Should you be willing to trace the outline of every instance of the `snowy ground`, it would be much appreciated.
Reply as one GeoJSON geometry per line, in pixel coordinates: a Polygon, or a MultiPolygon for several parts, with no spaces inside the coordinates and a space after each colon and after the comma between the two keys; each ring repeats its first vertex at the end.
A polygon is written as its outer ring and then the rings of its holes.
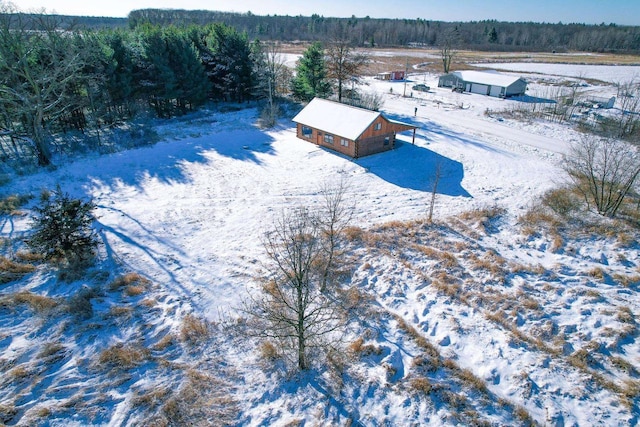
{"type": "MultiPolygon", "coordinates": [[[[3,192],[35,195],[58,184],[73,196],[92,197],[97,206],[97,222],[104,260],[90,278],[66,284],[42,266],[23,280],[0,286],[0,423],[28,425],[113,425],[144,424],[149,414],[162,413],[166,420],[203,420],[179,410],[190,399],[205,408],[217,408],[220,425],[229,420],[240,425],[338,425],[350,419],[357,425],[392,425],[521,424],[530,418],[542,425],[635,425],[638,421],[638,395],[629,391],[639,386],[638,289],[639,247],[635,236],[621,244],[622,238],[566,237],[559,248],[544,231],[527,237],[516,223],[542,193],[565,182],[560,161],[578,135],[563,125],[540,122],[523,123],[485,115],[485,110],[501,111],[514,101],[437,89],[437,76],[413,74],[409,83],[367,80],[367,88],[383,95],[385,115],[419,126],[415,146],[405,133],[395,150],[354,161],[295,138],[294,124],[284,119],[276,130],[264,131],[254,126],[258,114],[254,108],[223,113],[213,110],[155,125],[161,141],[153,145],[110,155],[84,158],[32,176],[14,177],[3,192]],[[266,368],[253,342],[217,325],[212,339],[192,346],[184,336],[186,314],[216,322],[239,316],[235,310],[254,286],[264,254],[260,238],[283,208],[318,205],[320,185],[345,177],[357,209],[354,221],[368,237],[349,249],[357,261],[348,284],[366,296],[347,338],[350,342],[362,337],[372,350],[362,352],[340,371],[315,371],[306,376],[284,376],[278,369],[266,368]],[[53,299],[74,296],[83,285],[102,291],[90,300],[94,310],[78,324],[70,313],[53,308],[42,312],[8,300],[24,289],[53,299]],[[141,295],[109,286],[118,271],[136,271],[149,280],[141,295]],[[101,354],[120,345],[141,352],[135,363],[114,369],[101,354]],[[423,226],[436,165],[442,169],[434,215],[438,226],[423,226]],[[429,93],[412,92],[411,85],[424,82],[433,88],[429,93]],[[481,217],[492,209],[503,213],[494,217],[481,217]],[[631,277],[625,287],[612,278],[631,277]],[[204,387],[192,397],[188,385],[204,387]],[[60,343],[63,349],[51,350],[51,343],[60,343]]],[[[29,225],[25,216],[4,218],[3,237],[17,238],[29,225]]]]}
{"type": "Polygon", "coordinates": [[[586,79],[593,79],[616,84],[621,84],[633,82],[637,82],[640,78],[640,67],[629,65],[597,65],[555,64],[516,62],[510,63],[477,63],[472,65],[479,67],[510,71],[515,72],[532,72],[547,76],[557,76],[572,77],[586,79]]]}

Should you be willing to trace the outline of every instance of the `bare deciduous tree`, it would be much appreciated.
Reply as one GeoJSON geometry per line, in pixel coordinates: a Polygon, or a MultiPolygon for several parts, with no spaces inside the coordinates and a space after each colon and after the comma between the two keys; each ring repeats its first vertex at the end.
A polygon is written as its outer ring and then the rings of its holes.
{"type": "Polygon", "coordinates": [[[265,99],[267,104],[264,110],[263,119],[267,128],[275,125],[280,108],[277,100],[287,86],[289,81],[290,76],[278,43],[264,43],[257,41],[252,45],[252,53],[254,56],[254,71],[256,74],[258,84],[256,90],[256,97],[265,99]]]}
{"type": "Polygon", "coordinates": [[[591,135],[585,135],[578,144],[573,147],[565,162],[565,169],[584,198],[588,205],[593,204],[599,214],[609,217],[614,217],[625,199],[633,187],[640,173],[640,155],[636,147],[624,142],[609,138],[601,138],[591,135]]]}
{"type": "Polygon", "coordinates": [[[314,352],[330,345],[332,336],[344,323],[339,306],[320,289],[325,262],[325,249],[322,242],[321,230],[316,217],[305,208],[299,208],[284,214],[275,222],[273,230],[266,234],[264,244],[265,250],[268,257],[270,277],[262,283],[262,293],[260,297],[253,297],[251,307],[247,310],[260,325],[256,325],[262,337],[274,339],[280,343],[286,356],[294,355],[299,371],[310,368],[314,352]]]}
{"type": "Polygon", "coordinates": [[[367,56],[362,53],[356,51],[351,47],[350,42],[343,40],[335,40],[326,48],[326,53],[327,59],[326,64],[329,77],[336,81],[337,87],[338,101],[341,102],[343,94],[343,87],[345,83],[352,79],[359,79],[361,71],[367,60],[367,56]]]}
{"type": "Polygon", "coordinates": [[[321,282],[321,291],[325,290],[330,279],[331,274],[335,269],[335,259],[339,255],[338,251],[341,243],[341,236],[353,217],[355,209],[355,205],[348,202],[347,197],[348,184],[346,179],[342,174],[337,183],[325,183],[322,187],[320,192],[323,197],[323,207],[318,216],[318,222],[321,228],[323,248],[325,253],[324,265],[321,282]]]}
{"type": "Polygon", "coordinates": [[[77,88],[78,77],[85,63],[82,53],[77,49],[68,33],[59,31],[57,22],[53,16],[41,14],[32,21],[26,20],[20,13],[12,13],[10,5],[0,7],[0,76],[0,102],[5,112],[10,112],[14,122],[25,121],[22,133],[33,141],[39,165],[44,166],[51,164],[51,152],[48,145],[46,125],[77,106],[71,100],[73,92],[77,88]]]}
{"type": "Polygon", "coordinates": [[[453,60],[457,54],[455,47],[458,41],[459,37],[459,33],[456,26],[456,28],[450,28],[446,30],[441,37],[441,40],[439,44],[440,49],[440,53],[443,64],[443,69],[444,73],[449,73],[451,65],[453,60]]]}

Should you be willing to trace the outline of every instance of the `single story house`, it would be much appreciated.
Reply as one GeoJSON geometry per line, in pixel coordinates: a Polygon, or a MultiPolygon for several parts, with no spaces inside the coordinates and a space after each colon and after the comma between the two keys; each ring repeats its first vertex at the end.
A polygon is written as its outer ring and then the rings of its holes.
{"type": "Polygon", "coordinates": [[[508,97],[524,95],[527,87],[527,83],[523,78],[501,74],[495,71],[483,71],[466,70],[462,71],[457,71],[441,76],[438,82],[438,87],[450,87],[460,91],[505,98],[508,97]]]}
{"type": "Polygon", "coordinates": [[[373,78],[380,80],[404,80],[405,78],[405,71],[393,71],[389,72],[385,72],[379,73],[373,78]]]}
{"type": "Polygon", "coordinates": [[[379,112],[369,110],[319,98],[315,98],[292,119],[297,125],[297,137],[306,141],[334,150],[351,157],[356,158],[393,149],[395,145],[396,133],[412,130],[414,140],[416,126],[388,119],[379,112]]]}

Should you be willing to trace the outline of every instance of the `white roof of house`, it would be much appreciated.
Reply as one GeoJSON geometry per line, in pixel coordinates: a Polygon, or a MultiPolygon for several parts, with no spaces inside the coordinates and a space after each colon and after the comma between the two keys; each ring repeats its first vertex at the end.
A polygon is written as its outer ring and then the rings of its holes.
{"type": "Polygon", "coordinates": [[[451,74],[456,75],[466,82],[483,84],[495,86],[507,87],[519,80],[521,78],[518,77],[501,74],[495,71],[486,71],[465,70],[461,71],[456,71],[451,74]]]}
{"type": "Polygon", "coordinates": [[[351,106],[319,98],[314,98],[302,111],[293,118],[293,121],[301,124],[352,140],[356,140],[382,113],[351,106]]]}

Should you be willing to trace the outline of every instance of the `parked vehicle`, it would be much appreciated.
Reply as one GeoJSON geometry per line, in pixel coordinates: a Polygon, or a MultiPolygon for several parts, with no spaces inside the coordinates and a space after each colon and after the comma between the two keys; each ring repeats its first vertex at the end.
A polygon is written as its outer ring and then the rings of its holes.
{"type": "Polygon", "coordinates": [[[428,92],[430,89],[430,87],[424,84],[417,84],[413,86],[412,89],[416,91],[428,92]]]}

